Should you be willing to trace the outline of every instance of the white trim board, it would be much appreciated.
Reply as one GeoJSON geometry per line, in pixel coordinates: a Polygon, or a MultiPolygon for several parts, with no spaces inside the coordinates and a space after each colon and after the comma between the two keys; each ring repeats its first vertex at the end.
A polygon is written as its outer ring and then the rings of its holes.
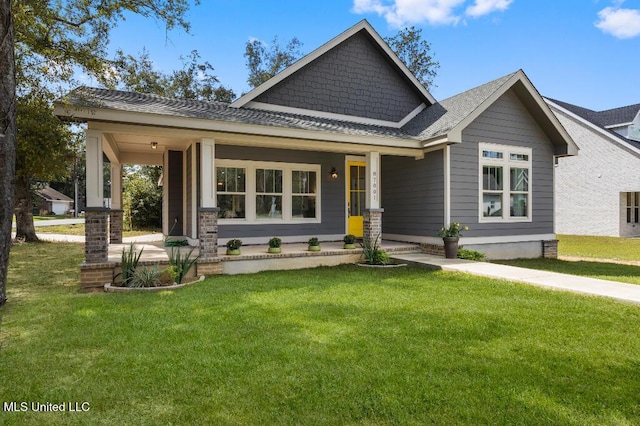
{"type": "MultiPolygon", "coordinates": [[[[469,244],[494,244],[505,243],[528,242],[535,241],[556,240],[556,234],[532,234],[530,235],[494,236],[495,237],[461,237],[459,243],[460,245],[469,244]]],[[[410,235],[394,234],[383,233],[382,238],[386,240],[430,244],[442,245],[443,241],[441,237],[414,236],[410,235]]]]}
{"type": "Polygon", "coordinates": [[[409,113],[401,120],[397,122],[375,119],[364,117],[313,110],[301,108],[291,107],[252,101],[245,106],[248,108],[277,112],[307,116],[314,118],[323,118],[363,124],[397,128],[401,128],[410,121],[417,116],[420,112],[426,108],[426,104],[422,103],[409,113]]]}

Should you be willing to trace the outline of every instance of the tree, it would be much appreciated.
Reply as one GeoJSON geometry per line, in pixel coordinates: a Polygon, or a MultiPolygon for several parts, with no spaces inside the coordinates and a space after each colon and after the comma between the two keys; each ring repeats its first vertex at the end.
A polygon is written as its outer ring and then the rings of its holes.
{"type": "Polygon", "coordinates": [[[245,46],[245,54],[246,62],[249,73],[248,82],[253,89],[274,76],[279,72],[291,65],[302,56],[301,47],[304,44],[294,37],[284,46],[279,45],[278,36],[275,36],[268,50],[263,42],[259,40],[252,40],[247,42],[245,46]]]}
{"type": "Polygon", "coordinates": [[[161,228],[162,224],[162,189],[158,187],[158,180],[162,172],[162,168],[158,166],[144,166],[138,169],[132,168],[126,168],[123,185],[124,193],[123,199],[125,222],[129,229],[154,229],[161,228]]]}
{"type": "Polygon", "coordinates": [[[0,0],[0,306],[6,302],[6,283],[11,242],[11,234],[13,210],[13,185],[15,166],[15,145],[16,111],[15,101],[16,91],[14,52],[14,31],[11,4],[13,0],[0,0]]]}
{"type": "Polygon", "coordinates": [[[423,86],[428,90],[433,83],[433,79],[437,76],[437,71],[440,66],[439,62],[435,61],[431,53],[431,46],[427,41],[422,39],[422,29],[418,29],[414,26],[400,30],[395,36],[384,39],[389,46],[403,62],[423,86]]]}
{"type": "Polygon", "coordinates": [[[229,88],[219,85],[219,80],[213,74],[214,68],[208,61],[200,62],[200,55],[195,49],[185,58],[181,56],[183,67],[179,70],[175,70],[169,74],[165,74],[155,69],[147,51],[144,50],[136,56],[126,55],[119,50],[113,63],[117,72],[120,84],[124,89],[140,93],[150,93],[170,97],[185,99],[195,99],[209,101],[220,101],[230,103],[235,97],[235,93],[229,88]]]}
{"type": "Polygon", "coordinates": [[[47,93],[32,91],[18,98],[17,105],[17,134],[15,187],[14,194],[15,204],[14,209],[16,217],[16,238],[23,239],[28,242],[38,241],[34,228],[32,212],[34,188],[40,182],[63,178],[67,171],[67,164],[72,160],[74,155],[69,142],[73,138],[69,128],[51,113],[51,99],[47,98],[47,93]]]}
{"type": "MultiPolygon", "coordinates": [[[[100,82],[107,85],[115,84],[110,62],[106,60],[110,32],[128,12],[164,21],[167,31],[177,27],[190,30],[185,15],[190,6],[190,0],[75,0],[55,1],[27,0],[0,0],[0,304],[5,300],[4,292],[10,244],[11,218],[13,214],[14,198],[15,146],[20,143],[16,136],[16,97],[20,98],[21,114],[32,106],[40,108],[40,104],[35,99],[50,99],[74,81],[74,74],[78,70],[96,78],[100,82]]],[[[40,158],[44,164],[52,156],[47,153],[40,158]]],[[[21,170],[21,176],[31,176],[28,170],[21,170]]],[[[27,113],[32,116],[40,114],[37,110],[27,113]]],[[[32,220],[29,214],[25,214],[25,220],[32,220]]]]}

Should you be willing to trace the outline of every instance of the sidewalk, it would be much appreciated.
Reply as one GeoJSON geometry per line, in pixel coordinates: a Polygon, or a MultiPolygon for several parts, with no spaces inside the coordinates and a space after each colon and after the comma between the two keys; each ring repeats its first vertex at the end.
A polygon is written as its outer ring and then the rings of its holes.
{"type": "MultiPolygon", "coordinates": [[[[67,235],[63,234],[41,233],[35,233],[41,241],[60,242],[81,243],[85,242],[85,236],[67,235]]],[[[162,233],[156,233],[152,234],[144,235],[132,237],[127,237],[123,238],[123,243],[140,242],[155,242],[162,241],[163,237],[162,233]]],[[[12,233],[12,238],[15,238],[15,232],[12,233]]]]}
{"type": "Polygon", "coordinates": [[[622,301],[640,304],[640,285],[628,284],[586,277],[523,268],[484,262],[478,262],[459,259],[446,259],[442,257],[419,253],[395,254],[393,258],[404,262],[422,265],[435,269],[461,272],[493,278],[522,282],[542,287],[579,293],[607,297],[622,301]]]}
{"type": "MultiPolygon", "coordinates": [[[[33,222],[35,227],[53,226],[60,225],[82,224],[86,223],[84,218],[69,218],[67,219],[61,219],[39,220],[34,220],[33,222]]],[[[12,228],[15,229],[16,223],[12,221],[12,228]]]]}

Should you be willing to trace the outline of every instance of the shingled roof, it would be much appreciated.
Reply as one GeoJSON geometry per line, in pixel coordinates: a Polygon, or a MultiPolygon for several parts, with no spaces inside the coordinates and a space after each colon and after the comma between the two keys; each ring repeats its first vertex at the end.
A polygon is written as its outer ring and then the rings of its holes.
{"type": "Polygon", "coordinates": [[[38,194],[43,198],[48,201],[59,201],[70,202],[74,201],[71,198],[48,186],[46,186],[43,188],[37,189],[36,192],[38,194]]]}
{"type": "Polygon", "coordinates": [[[634,147],[640,150],[640,142],[629,139],[606,127],[619,124],[623,125],[632,122],[637,114],[640,112],[640,104],[635,104],[617,108],[601,111],[596,111],[551,98],[546,98],[551,102],[584,120],[589,122],[612,135],[613,135],[634,147]]]}
{"type": "MultiPolygon", "coordinates": [[[[357,123],[326,118],[274,111],[270,111],[248,108],[235,108],[222,102],[180,99],[165,97],[153,94],[138,93],[89,87],[82,86],[70,92],[65,101],[68,107],[101,109],[200,119],[267,126],[367,136],[376,136],[406,139],[417,139],[416,137],[399,128],[357,123]]],[[[69,113],[73,115],[72,109],[69,113]]]]}

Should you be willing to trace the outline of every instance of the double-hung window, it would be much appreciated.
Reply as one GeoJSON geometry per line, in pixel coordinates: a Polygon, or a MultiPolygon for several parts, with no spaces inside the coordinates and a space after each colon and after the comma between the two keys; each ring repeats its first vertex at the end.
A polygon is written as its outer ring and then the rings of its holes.
{"type": "Polygon", "coordinates": [[[246,216],[246,169],[239,167],[217,167],[216,173],[217,175],[217,204],[220,210],[220,218],[227,219],[244,219],[246,216]]]}
{"type": "Polygon", "coordinates": [[[480,183],[480,209],[479,216],[481,222],[506,221],[531,221],[531,149],[527,148],[485,143],[479,143],[480,183]]]}
{"type": "Polygon", "coordinates": [[[308,222],[320,222],[320,165],[217,159],[216,164],[217,186],[217,199],[222,224],[227,223],[308,222]]]}
{"type": "Polygon", "coordinates": [[[640,223],[640,192],[627,192],[627,209],[626,213],[627,223],[636,223],[634,224],[640,223]]]}

